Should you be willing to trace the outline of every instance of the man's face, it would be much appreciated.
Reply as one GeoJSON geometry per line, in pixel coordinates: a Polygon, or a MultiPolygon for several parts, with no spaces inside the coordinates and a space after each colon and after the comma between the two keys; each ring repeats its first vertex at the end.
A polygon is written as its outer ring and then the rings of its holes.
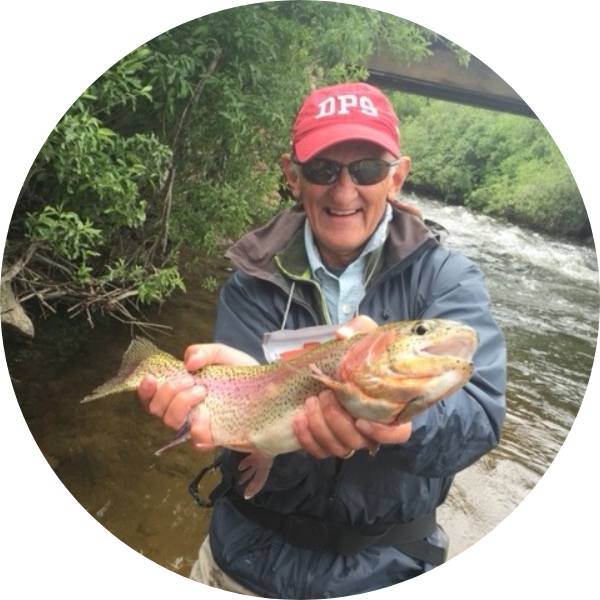
{"type": "MultiPolygon", "coordinates": [[[[340,267],[350,264],[360,253],[362,249],[375,230],[384,213],[387,200],[395,198],[408,174],[410,167],[410,158],[402,157],[400,163],[381,182],[371,185],[359,185],[353,182],[346,168],[342,169],[340,176],[332,185],[320,185],[309,182],[292,165],[289,155],[283,155],[282,164],[291,192],[303,205],[323,261],[328,265],[340,267]]],[[[383,159],[390,162],[395,160],[393,156],[378,146],[367,142],[354,141],[338,144],[323,151],[314,158],[331,159],[345,165],[357,160],[368,158],[383,159]]]]}

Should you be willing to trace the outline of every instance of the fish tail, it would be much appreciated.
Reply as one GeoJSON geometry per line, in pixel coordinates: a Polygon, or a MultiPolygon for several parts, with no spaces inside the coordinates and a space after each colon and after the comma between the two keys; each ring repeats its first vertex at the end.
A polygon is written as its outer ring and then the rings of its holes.
{"type": "Polygon", "coordinates": [[[146,339],[141,337],[136,337],[131,342],[124,354],[119,371],[116,376],[95,389],[92,393],[84,398],[80,403],[85,403],[105,397],[115,393],[134,391],[137,388],[143,377],[143,373],[135,374],[136,370],[142,362],[150,356],[162,353],[153,343],[146,339]]]}

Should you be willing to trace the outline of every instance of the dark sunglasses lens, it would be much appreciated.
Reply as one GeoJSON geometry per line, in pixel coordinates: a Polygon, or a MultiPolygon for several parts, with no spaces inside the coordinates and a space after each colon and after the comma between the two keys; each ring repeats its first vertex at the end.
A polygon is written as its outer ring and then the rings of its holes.
{"type": "MultiPolygon", "coordinates": [[[[384,160],[378,159],[363,159],[349,163],[348,168],[351,177],[354,182],[359,185],[372,185],[381,182],[386,176],[390,168],[391,164],[384,160]]],[[[337,181],[343,166],[336,161],[325,159],[314,159],[301,165],[303,176],[312,183],[323,185],[330,185],[337,181]]]]}
{"type": "Polygon", "coordinates": [[[315,159],[306,163],[302,164],[302,172],[304,177],[309,181],[316,184],[326,185],[334,182],[337,178],[341,169],[341,168],[338,162],[322,159],[315,159]]]}
{"type": "Polygon", "coordinates": [[[390,167],[389,163],[385,161],[376,159],[366,159],[351,163],[349,167],[349,171],[352,178],[358,185],[372,185],[380,182],[385,178],[390,167]]]}

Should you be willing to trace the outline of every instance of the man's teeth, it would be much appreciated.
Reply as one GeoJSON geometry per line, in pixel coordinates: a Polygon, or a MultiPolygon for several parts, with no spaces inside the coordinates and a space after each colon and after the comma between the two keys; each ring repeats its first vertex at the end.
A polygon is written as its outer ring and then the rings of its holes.
{"type": "Polygon", "coordinates": [[[358,210],[357,209],[347,210],[340,210],[329,208],[328,211],[331,214],[335,216],[347,216],[352,215],[358,212],[358,210]]]}

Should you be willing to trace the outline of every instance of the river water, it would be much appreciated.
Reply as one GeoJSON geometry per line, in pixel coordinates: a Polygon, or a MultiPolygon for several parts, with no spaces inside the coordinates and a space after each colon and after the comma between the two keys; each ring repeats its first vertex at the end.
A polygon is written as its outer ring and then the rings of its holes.
{"type": "MultiPolygon", "coordinates": [[[[508,392],[508,415],[501,444],[497,449],[459,475],[439,518],[451,536],[451,557],[480,540],[516,508],[542,476],[558,452],[576,416],[590,377],[598,332],[599,305],[597,259],[594,249],[562,242],[453,207],[412,197],[407,200],[421,208],[426,216],[443,225],[450,234],[445,243],[471,257],[481,266],[487,277],[495,315],[507,338],[509,367],[508,392]]],[[[186,490],[190,480],[213,457],[195,452],[183,444],[157,457],[152,453],[170,439],[167,429],[143,412],[133,395],[122,395],[83,405],[78,402],[95,387],[115,374],[131,337],[129,329],[111,319],[100,320],[94,329],[84,330],[67,321],[39,322],[35,344],[31,350],[5,343],[6,355],[17,399],[34,438],[55,474],[86,511],[121,541],[163,567],[187,577],[210,518],[209,510],[197,508],[186,490]],[[36,378],[30,377],[32,356],[36,363],[36,378]]],[[[208,273],[220,283],[227,277],[227,263],[218,261],[204,272],[187,279],[187,294],[178,294],[159,311],[149,316],[151,320],[171,327],[169,334],[155,333],[155,341],[165,350],[179,356],[187,344],[211,340],[217,293],[202,290],[201,281],[208,273]]]]}

